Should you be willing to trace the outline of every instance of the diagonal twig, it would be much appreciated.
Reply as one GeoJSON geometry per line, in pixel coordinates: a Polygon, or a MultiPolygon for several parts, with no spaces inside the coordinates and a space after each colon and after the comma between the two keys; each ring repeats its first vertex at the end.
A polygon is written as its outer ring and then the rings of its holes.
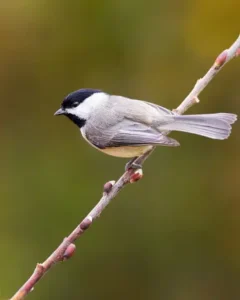
{"type": "MultiPolygon", "coordinates": [[[[102,197],[98,203],[75,229],[63,241],[49,257],[44,262],[37,265],[33,273],[29,278],[10,300],[19,300],[23,299],[31,292],[38,281],[58,262],[71,258],[74,253],[76,248],[74,243],[90,226],[95,219],[100,216],[100,215],[105,208],[118,194],[127,184],[132,183],[140,179],[142,176],[141,170],[137,170],[130,169],[123,174],[116,182],[109,182],[104,185],[104,192],[102,197]]],[[[229,49],[223,51],[216,59],[213,65],[203,77],[197,81],[194,87],[188,95],[174,112],[178,114],[182,114],[195,104],[199,102],[198,96],[222,68],[226,63],[235,57],[240,55],[240,35],[229,49]]],[[[148,152],[136,159],[135,163],[143,164],[150,154],[154,151],[155,147],[151,147],[153,148],[148,152]]]]}

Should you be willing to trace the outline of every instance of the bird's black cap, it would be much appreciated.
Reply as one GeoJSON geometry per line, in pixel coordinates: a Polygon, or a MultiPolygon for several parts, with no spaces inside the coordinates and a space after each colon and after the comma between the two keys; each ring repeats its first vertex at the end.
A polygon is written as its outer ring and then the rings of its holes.
{"type": "Polygon", "coordinates": [[[68,108],[76,107],[86,99],[92,95],[96,93],[99,93],[103,91],[96,89],[80,89],[78,90],[73,92],[66,96],[61,105],[63,109],[68,108]]]}

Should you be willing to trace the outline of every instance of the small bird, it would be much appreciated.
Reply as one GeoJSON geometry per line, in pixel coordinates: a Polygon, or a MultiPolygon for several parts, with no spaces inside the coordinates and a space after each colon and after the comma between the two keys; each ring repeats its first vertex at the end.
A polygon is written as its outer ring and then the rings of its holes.
{"type": "Polygon", "coordinates": [[[223,140],[228,138],[231,132],[231,126],[237,119],[236,114],[224,113],[189,115],[178,115],[167,109],[158,105],[149,102],[112,95],[96,89],[81,89],[68,94],[61,104],[61,108],[56,111],[54,115],[65,115],[74,123],[78,126],[84,138],[88,143],[104,153],[117,157],[130,158],[134,159],[152,149],[152,146],[164,146],[175,147],[180,145],[178,141],[163,134],[169,131],[180,131],[199,135],[214,139],[223,140]]]}

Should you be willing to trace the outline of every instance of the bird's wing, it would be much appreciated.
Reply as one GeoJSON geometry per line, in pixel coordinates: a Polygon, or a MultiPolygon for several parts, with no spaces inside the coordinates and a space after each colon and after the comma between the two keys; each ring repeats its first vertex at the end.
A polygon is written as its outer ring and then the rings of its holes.
{"type": "Polygon", "coordinates": [[[174,113],[170,110],[162,106],[158,105],[157,104],[145,101],[142,101],[146,104],[154,108],[162,115],[174,115],[174,113]]]}
{"type": "Polygon", "coordinates": [[[151,126],[160,120],[162,124],[166,122],[169,123],[173,118],[173,112],[163,107],[153,103],[119,96],[111,96],[108,103],[109,107],[107,107],[107,111],[112,112],[108,114],[108,120],[111,115],[117,115],[117,117],[127,118],[133,120],[131,121],[144,124],[147,126],[151,126]]]}
{"type": "Polygon", "coordinates": [[[164,135],[163,135],[152,128],[140,123],[134,123],[125,119],[124,124],[121,124],[121,128],[117,128],[118,124],[115,128],[111,128],[111,135],[103,135],[108,137],[105,143],[105,147],[111,147],[130,146],[153,145],[157,145],[168,146],[172,147],[179,146],[179,143],[175,140],[164,135]]]}

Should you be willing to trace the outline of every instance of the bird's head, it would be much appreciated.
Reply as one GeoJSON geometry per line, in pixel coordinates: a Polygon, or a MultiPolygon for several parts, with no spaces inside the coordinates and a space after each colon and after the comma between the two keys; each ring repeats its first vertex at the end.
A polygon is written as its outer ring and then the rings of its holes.
{"type": "Polygon", "coordinates": [[[100,104],[107,94],[106,94],[100,90],[94,89],[81,89],[71,93],[65,97],[61,105],[60,109],[57,110],[54,115],[56,116],[63,115],[67,116],[71,120],[80,128],[84,126],[86,122],[90,115],[96,107],[100,104]]]}

